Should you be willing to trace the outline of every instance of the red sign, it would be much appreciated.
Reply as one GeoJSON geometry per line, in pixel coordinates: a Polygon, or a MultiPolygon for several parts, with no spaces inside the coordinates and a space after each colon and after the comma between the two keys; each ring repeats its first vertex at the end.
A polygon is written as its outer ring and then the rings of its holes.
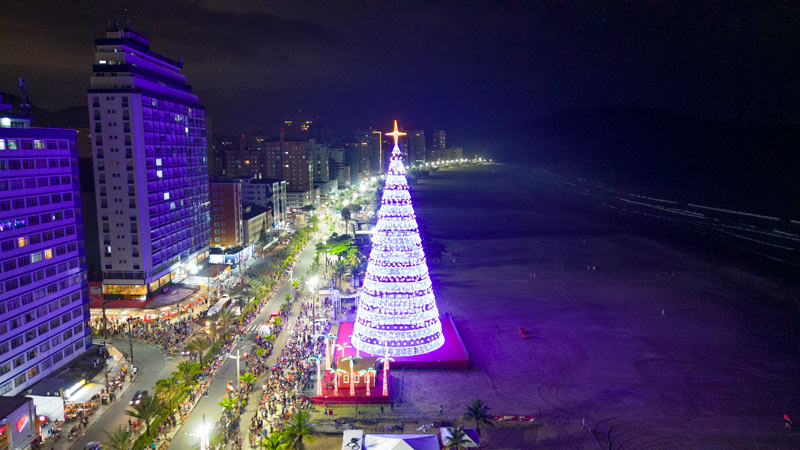
{"type": "Polygon", "coordinates": [[[5,426],[4,424],[1,428],[0,426],[0,435],[2,435],[6,432],[7,428],[6,424],[5,426]]]}
{"type": "Polygon", "coordinates": [[[25,426],[28,422],[29,420],[27,415],[23,415],[18,419],[16,423],[16,427],[17,433],[20,433],[25,426]]]}

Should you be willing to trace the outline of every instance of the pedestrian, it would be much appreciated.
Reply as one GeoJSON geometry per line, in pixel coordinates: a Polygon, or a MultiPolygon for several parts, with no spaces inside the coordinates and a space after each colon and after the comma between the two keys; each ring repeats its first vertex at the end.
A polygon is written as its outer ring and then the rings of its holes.
{"type": "Polygon", "coordinates": [[[443,413],[443,405],[440,404],[440,415],[444,414],[443,413]]]}
{"type": "Polygon", "coordinates": [[[788,414],[784,414],[783,418],[784,420],[784,425],[785,429],[791,429],[793,424],[792,423],[791,419],[789,418],[788,414]]]}

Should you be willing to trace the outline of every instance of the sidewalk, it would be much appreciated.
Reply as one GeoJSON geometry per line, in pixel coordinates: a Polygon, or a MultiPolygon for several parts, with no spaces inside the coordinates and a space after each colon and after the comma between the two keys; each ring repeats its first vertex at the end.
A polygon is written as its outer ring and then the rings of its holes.
{"type": "Polygon", "coordinates": [[[287,343],[292,330],[292,325],[296,323],[300,315],[302,304],[302,298],[298,297],[295,301],[281,333],[279,335],[273,346],[272,352],[266,362],[267,370],[261,374],[255,384],[256,388],[250,393],[251,401],[249,401],[245,410],[241,415],[239,421],[239,436],[242,441],[242,449],[256,449],[260,448],[256,442],[256,446],[251,446],[249,438],[250,428],[249,424],[260,408],[260,399],[264,392],[262,388],[264,379],[270,375],[270,367],[275,366],[282,354],[287,343]]]}
{"type": "MultiPolygon", "coordinates": [[[[70,440],[68,437],[69,430],[80,422],[72,421],[63,425],[60,437],[54,440],[48,440],[44,441],[43,448],[70,449],[77,442],[78,438],[70,440]]],[[[81,435],[85,434],[106,411],[116,404],[116,401],[125,393],[132,383],[132,381],[126,378],[123,382],[120,390],[114,391],[115,401],[100,406],[89,418],[87,427],[81,435]]],[[[121,352],[111,345],[106,346],[112,358],[112,363],[108,372],[108,380],[113,381],[126,363],[121,352]]],[[[93,383],[106,385],[106,375],[105,371],[101,371],[88,382],[93,383]]]]}

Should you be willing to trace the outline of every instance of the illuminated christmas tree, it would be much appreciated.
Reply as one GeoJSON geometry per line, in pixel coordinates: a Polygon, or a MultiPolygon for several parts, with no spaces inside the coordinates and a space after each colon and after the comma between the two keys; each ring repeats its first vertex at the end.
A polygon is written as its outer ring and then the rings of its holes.
{"type": "Polygon", "coordinates": [[[394,145],[383,192],[363,287],[360,297],[354,331],[351,342],[358,349],[375,355],[410,356],[427,353],[444,345],[444,338],[426,261],[412,204],[398,141],[399,136],[407,134],[399,132],[395,121],[393,133],[386,133],[394,138],[394,145]]]}

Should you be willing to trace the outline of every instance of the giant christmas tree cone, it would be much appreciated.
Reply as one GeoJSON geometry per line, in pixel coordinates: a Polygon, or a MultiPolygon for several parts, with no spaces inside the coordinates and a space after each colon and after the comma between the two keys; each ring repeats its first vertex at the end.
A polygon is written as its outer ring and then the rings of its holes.
{"type": "Polygon", "coordinates": [[[375,355],[410,356],[431,352],[445,344],[442,329],[412,204],[397,137],[405,134],[398,131],[395,120],[395,131],[386,135],[394,136],[395,142],[386,179],[364,283],[358,306],[357,317],[351,342],[358,349],[375,355]]]}

